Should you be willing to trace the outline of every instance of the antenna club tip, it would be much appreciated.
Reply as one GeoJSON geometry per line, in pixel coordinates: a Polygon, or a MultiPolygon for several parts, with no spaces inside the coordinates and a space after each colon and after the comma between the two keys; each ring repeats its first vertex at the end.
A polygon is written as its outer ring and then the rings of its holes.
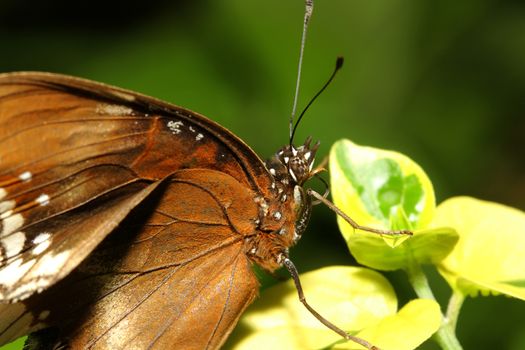
{"type": "Polygon", "coordinates": [[[338,58],[337,56],[336,63],[336,69],[340,69],[343,65],[344,61],[344,57],[340,56],[338,58]]]}

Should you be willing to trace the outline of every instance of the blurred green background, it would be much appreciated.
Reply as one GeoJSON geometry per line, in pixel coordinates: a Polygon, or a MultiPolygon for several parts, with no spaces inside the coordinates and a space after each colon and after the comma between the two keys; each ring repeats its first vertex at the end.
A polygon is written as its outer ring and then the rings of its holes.
{"type": "MultiPolygon", "coordinates": [[[[310,27],[303,70],[301,106],[319,89],[331,72],[336,56],[344,55],[345,66],[331,86],[312,107],[298,131],[297,143],[309,135],[322,141],[319,160],[326,156],[333,141],[345,137],[358,143],[400,151],[410,156],[425,169],[434,183],[438,201],[454,195],[470,195],[525,209],[525,3],[521,0],[469,0],[459,1],[378,0],[374,1],[318,0],[310,27]]],[[[149,94],[202,113],[232,130],[265,159],[287,141],[287,124],[292,102],[304,5],[302,0],[281,0],[251,1],[242,0],[128,1],[97,0],[81,2],[60,0],[56,1],[4,0],[0,3],[0,71],[35,70],[57,72],[84,77],[149,94]]],[[[525,303],[504,297],[467,299],[459,321],[459,337],[465,349],[525,349],[525,303]]],[[[300,270],[306,271],[322,266],[353,263],[336,228],[334,214],[319,206],[315,208],[310,228],[291,255],[300,270]]],[[[386,275],[393,281],[402,303],[413,296],[402,272],[386,275]]],[[[447,286],[434,271],[429,270],[438,295],[444,302],[448,295],[447,286]]],[[[437,349],[430,342],[423,349],[437,349]]]]}

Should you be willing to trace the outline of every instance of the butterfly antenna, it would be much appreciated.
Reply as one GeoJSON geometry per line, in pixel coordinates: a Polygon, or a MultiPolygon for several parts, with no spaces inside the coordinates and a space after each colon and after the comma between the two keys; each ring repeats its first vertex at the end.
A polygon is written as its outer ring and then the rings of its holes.
{"type": "Polygon", "coordinates": [[[289,129],[290,133],[289,138],[290,147],[292,145],[293,137],[294,122],[296,111],[298,99],[300,84],[303,58],[307,32],[308,25],[313,11],[313,0],[305,0],[305,12],[303,26],[298,67],[295,94],[293,102],[293,106],[292,111],[289,122],[289,129]]]}
{"type": "Polygon", "coordinates": [[[327,81],[324,85],[310,101],[303,110],[295,123],[295,124],[291,130],[292,130],[290,136],[290,145],[291,145],[297,128],[301,120],[305,114],[305,113],[317,98],[330,84],[339,70],[340,69],[342,68],[344,62],[344,58],[339,56],[336,60],[336,64],[335,68],[333,72],[327,81]]]}

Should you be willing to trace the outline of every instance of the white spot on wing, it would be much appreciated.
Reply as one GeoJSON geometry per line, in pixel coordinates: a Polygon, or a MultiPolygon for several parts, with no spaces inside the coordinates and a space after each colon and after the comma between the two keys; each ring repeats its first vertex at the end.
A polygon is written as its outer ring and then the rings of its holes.
{"type": "Polygon", "coordinates": [[[203,134],[199,133],[195,138],[196,141],[198,141],[202,139],[204,137],[203,134]]]}
{"type": "Polygon", "coordinates": [[[23,181],[27,181],[31,180],[32,177],[32,173],[28,171],[24,172],[19,175],[19,179],[23,181]]]}
{"type": "Polygon", "coordinates": [[[35,244],[35,246],[32,251],[32,254],[37,255],[41,254],[44,251],[48,248],[51,243],[52,242],[48,239],[51,237],[51,234],[46,232],[40,234],[36,237],[33,240],[33,244],[35,244]]]}
{"type": "Polygon", "coordinates": [[[96,109],[96,113],[99,114],[104,114],[120,116],[125,115],[132,115],[135,113],[134,112],[131,108],[121,105],[99,104],[101,105],[97,105],[96,109]]]}
{"type": "Polygon", "coordinates": [[[282,218],[282,214],[278,211],[276,211],[273,215],[273,216],[276,220],[280,220],[282,218]]]}
{"type": "Polygon", "coordinates": [[[19,231],[12,234],[2,239],[1,242],[5,250],[5,256],[8,258],[12,257],[18,254],[23,249],[26,238],[25,234],[19,231]]]}
{"type": "Polygon", "coordinates": [[[8,200],[10,201],[6,201],[0,202],[0,214],[12,209],[15,207],[16,203],[14,200],[8,200]]]}
{"type": "Polygon", "coordinates": [[[69,257],[70,254],[67,250],[56,255],[52,255],[48,254],[43,256],[39,262],[39,265],[36,272],[35,271],[36,276],[41,275],[52,275],[58,273],[60,269],[64,266],[64,264],[69,257]]]}
{"type": "Polygon", "coordinates": [[[45,206],[45,205],[49,204],[50,196],[46,194],[41,194],[36,200],[41,206],[45,206]]]}
{"type": "Polygon", "coordinates": [[[51,234],[47,232],[43,232],[45,233],[41,233],[33,239],[33,243],[35,244],[39,244],[43,242],[48,240],[51,236],[51,234]]]}
{"type": "MultiPolygon", "coordinates": [[[[0,232],[0,237],[2,237],[7,235],[17,230],[23,225],[24,221],[24,220],[21,214],[17,214],[9,216],[2,221],[3,224],[3,228],[1,234],[0,232]]],[[[1,215],[7,214],[10,214],[11,211],[9,211],[1,215]]]]}
{"type": "Polygon", "coordinates": [[[0,294],[4,299],[12,299],[15,303],[21,300],[25,299],[30,296],[36,292],[40,293],[50,284],[50,280],[49,276],[45,276],[38,279],[25,283],[21,284],[5,295],[0,294]]]}
{"type": "MultiPolygon", "coordinates": [[[[36,263],[35,259],[30,260],[22,264],[22,258],[18,258],[7,265],[2,269],[0,269],[0,285],[4,285],[6,288],[10,288],[12,286],[36,263]]],[[[4,296],[3,295],[0,291],[0,296],[4,296]]]]}

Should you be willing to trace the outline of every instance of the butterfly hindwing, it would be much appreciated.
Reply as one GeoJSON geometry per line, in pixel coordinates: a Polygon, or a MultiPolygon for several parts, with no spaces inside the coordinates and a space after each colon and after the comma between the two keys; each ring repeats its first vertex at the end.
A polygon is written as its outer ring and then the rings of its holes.
{"type": "Polygon", "coordinates": [[[26,313],[3,332],[7,334],[17,333],[11,328],[28,328],[22,321],[33,320],[31,331],[50,325],[61,325],[58,341],[80,349],[176,348],[193,349],[218,348],[225,340],[243,311],[256,296],[258,284],[246,254],[246,240],[255,234],[258,208],[253,199],[255,193],[230,176],[216,171],[198,169],[178,171],[169,179],[162,191],[157,191],[147,199],[69,276],[48,290],[24,302],[26,313]],[[248,215],[242,218],[237,214],[241,207],[248,215]]]}

